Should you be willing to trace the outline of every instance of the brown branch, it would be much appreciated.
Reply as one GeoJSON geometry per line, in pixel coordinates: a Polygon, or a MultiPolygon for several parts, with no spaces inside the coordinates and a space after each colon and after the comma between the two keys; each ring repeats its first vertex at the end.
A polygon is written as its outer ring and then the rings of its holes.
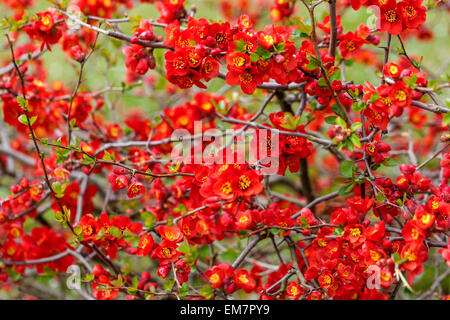
{"type": "Polygon", "coordinates": [[[336,54],[337,36],[338,31],[337,28],[336,7],[336,0],[332,0],[329,2],[330,32],[329,55],[330,55],[334,58],[336,54]]]}

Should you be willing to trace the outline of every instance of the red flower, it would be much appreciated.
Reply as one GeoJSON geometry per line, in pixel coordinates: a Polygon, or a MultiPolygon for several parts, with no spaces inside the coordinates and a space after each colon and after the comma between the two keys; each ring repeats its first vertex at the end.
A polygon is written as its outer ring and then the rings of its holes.
{"type": "Polygon", "coordinates": [[[251,276],[247,270],[243,269],[239,269],[234,271],[233,276],[236,286],[242,289],[246,292],[248,293],[252,292],[255,288],[256,287],[256,283],[252,276],[251,276]]]}
{"type": "Polygon", "coordinates": [[[423,0],[405,0],[398,3],[398,6],[400,9],[404,26],[407,28],[416,29],[426,21],[426,8],[421,5],[423,0]]]}
{"type": "Polygon", "coordinates": [[[366,235],[367,239],[372,241],[377,242],[381,241],[385,235],[385,228],[386,230],[385,223],[382,221],[378,222],[373,226],[369,227],[368,226],[365,233],[365,237],[366,235]]]}
{"type": "Polygon", "coordinates": [[[369,143],[364,144],[364,149],[366,153],[370,156],[375,156],[377,154],[378,150],[377,146],[373,143],[369,142],[369,143]]]}
{"type": "Polygon", "coordinates": [[[425,233],[422,229],[418,227],[416,221],[412,220],[406,223],[402,230],[402,235],[406,242],[411,242],[415,241],[418,242],[422,242],[425,238],[425,233]]]}
{"type": "Polygon", "coordinates": [[[83,235],[83,241],[88,241],[95,238],[97,234],[98,230],[98,225],[96,220],[90,215],[85,215],[83,216],[82,216],[78,224],[77,225],[81,226],[81,230],[83,235]]]}
{"type": "Polygon", "coordinates": [[[187,57],[184,51],[179,50],[179,51],[172,52],[174,51],[167,51],[165,55],[165,62],[166,60],[165,66],[167,73],[171,75],[175,75],[180,76],[185,75],[189,72],[188,68],[188,64],[187,57]]]}
{"type": "Polygon", "coordinates": [[[50,8],[44,12],[37,13],[37,19],[33,20],[30,25],[26,26],[24,29],[30,38],[42,41],[41,50],[46,46],[49,51],[51,51],[50,45],[57,43],[63,34],[62,29],[63,23],[55,24],[55,21],[58,17],[57,10],[54,8],[50,8]]]}
{"type": "Polygon", "coordinates": [[[221,263],[216,266],[215,266],[211,269],[205,271],[204,273],[210,283],[212,288],[218,288],[220,287],[232,276],[233,272],[233,268],[227,264],[221,263]]]}
{"type": "Polygon", "coordinates": [[[247,94],[253,94],[256,89],[262,82],[259,77],[255,68],[249,68],[241,72],[237,71],[229,71],[226,76],[226,83],[230,85],[240,85],[243,92],[247,94]]]}
{"type": "Polygon", "coordinates": [[[248,211],[240,211],[236,214],[235,221],[235,226],[236,230],[244,230],[248,228],[252,224],[252,220],[251,211],[247,210],[248,211]]]}
{"type": "Polygon", "coordinates": [[[381,8],[381,22],[380,31],[387,31],[393,35],[397,35],[401,32],[403,28],[402,21],[402,16],[401,12],[399,8],[396,4],[396,0],[389,0],[386,6],[381,8]]]}
{"type": "Polygon", "coordinates": [[[137,44],[132,44],[134,45],[128,46],[123,48],[123,53],[127,56],[125,63],[126,67],[130,70],[138,74],[142,75],[146,73],[150,67],[152,70],[155,66],[154,57],[149,55],[145,48],[137,44]]]}
{"type": "Polygon", "coordinates": [[[159,262],[160,266],[161,265],[169,264],[170,262],[174,262],[178,259],[181,254],[177,249],[176,245],[172,242],[167,241],[163,240],[160,245],[153,250],[151,254],[151,258],[153,259],[157,258],[159,262]]]}
{"type": "Polygon", "coordinates": [[[384,71],[384,75],[391,78],[396,79],[400,77],[401,70],[399,66],[396,64],[392,62],[388,62],[385,66],[384,71]]]}
{"type": "Polygon", "coordinates": [[[354,247],[361,245],[365,240],[366,238],[364,234],[364,227],[361,225],[357,224],[353,224],[351,225],[347,225],[344,230],[344,239],[348,240],[354,247]]]}
{"type": "Polygon", "coordinates": [[[147,234],[144,235],[139,238],[138,250],[136,254],[138,256],[147,256],[152,250],[154,245],[154,241],[151,235],[147,234]]]}
{"type": "Polygon", "coordinates": [[[364,199],[359,196],[355,196],[347,200],[347,204],[348,202],[349,206],[357,211],[363,212],[365,213],[371,209],[375,201],[375,199],[371,198],[364,198],[364,199]]]}
{"type": "Polygon", "coordinates": [[[293,281],[291,281],[287,287],[286,289],[286,293],[288,297],[295,300],[299,299],[302,295],[303,293],[303,289],[297,282],[293,281]]]}
{"type": "Polygon", "coordinates": [[[202,76],[207,82],[214,78],[216,78],[219,74],[219,64],[214,58],[210,57],[205,57],[202,62],[201,71],[202,76]]]}
{"type": "Polygon", "coordinates": [[[409,284],[412,284],[415,276],[423,272],[424,266],[423,268],[423,263],[428,257],[428,251],[426,247],[422,243],[414,242],[410,242],[405,245],[401,251],[400,258],[407,260],[401,265],[407,272],[407,276],[409,284]]]}
{"type": "Polygon", "coordinates": [[[416,222],[416,225],[420,228],[425,230],[428,229],[434,224],[436,217],[434,213],[426,211],[426,209],[422,206],[421,206],[416,209],[414,217],[414,221],[416,222]]]}
{"type": "Polygon", "coordinates": [[[371,104],[364,110],[364,114],[374,125],[379,127],[382,130],[386,130],[389,122],[389,115],[386,111],[371,104]]]}
{"type": "Polygon", "coordinates": [[[163,240],[174,243],[178,243],[178,242],[182,241],[184,236],[180,229],[176,226],[158,226],[156,231],[160,234],[163,239],[163,240]]]}
{"type": "Polygon", "coordinates": [[[49,11],[47,11],[43,12],[37,13],[38,19],[36,25],[39,31],[44,32],[46,32],[50,30],[54,25],[53,13],[49,11]]]}
{"type": "Polygon", "coordinates": [[[113,173],[108,176],[108,180],[112,187],[112,191],[116,191],[120,189],[126,188],[128,185],[129,177],[125,175],[118,175],[114,173],[113,173]]]}
{"type": "Polygon", "coordinates": [[[389,97],[393,104],[394,104],[398,107],[408,107],[411,103],[412,99],[411,92],[411,88],[407,87],[405,82],[403,81],[398,81],[394,83],[394,84],[390,86],[389,97]]]}
{"type": "Polygon", "coordinates": [[[127,191],[127,195],[129,198],[133,198],[139,196],[139,195],[143,195],[146,193],[146,189],[143,183],[139,182],[137,179],[133,178],[132,178],[128,187],[127,191]]]}
{"type": "Polygon", "coordinates": [[[353,32],[349,32],[342,36],[339,44],[339,48],[342,56],[344,59],[348,59],[353,58],[359,55],[360,54],[360,50],[365,41],[360,38],[355,36],[353,32]]]}
{"type": "Polygon", "coordinates": [[[320,275],[318,279],[320,287],[324,289],[328,289],[332,287],[334,283],[334,278],[332,274],[329,270],[324,270],[320,275]]]}

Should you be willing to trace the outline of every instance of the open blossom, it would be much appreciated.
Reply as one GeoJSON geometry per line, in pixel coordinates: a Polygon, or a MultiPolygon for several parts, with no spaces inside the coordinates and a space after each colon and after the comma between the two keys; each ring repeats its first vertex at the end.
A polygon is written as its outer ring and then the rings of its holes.
{"type": "Polygon", "coordinates": [[[37,40],[42,42],[41,50],[45,47],[51,51],[51,46],[59,41],[63,34],[62,29],[64,24],[56,24],[56,20],[61,16],[55,8],[50,8],[46,11],[37,13],[36,18],[32,20],[31,24],[25,28],[25,30],[30,38],[37,40]]]}

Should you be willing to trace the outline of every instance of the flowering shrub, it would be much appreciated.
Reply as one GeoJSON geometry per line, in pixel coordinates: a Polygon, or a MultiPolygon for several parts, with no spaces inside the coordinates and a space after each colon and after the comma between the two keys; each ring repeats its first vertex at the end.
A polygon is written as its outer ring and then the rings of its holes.
{"type": "MultiPolygon", "coordinates": [[[[449,299],[450,251],[449,233],[450,125],[448,62],[431,55],[416,57],[415,49],[432,44],[438,24],[448,20],[448,3],[439,1],[305,0],[222,0],[209,3],[223,15],[210,20],[192,0],[189,5],[185,0],[54,1],[48,9],[39,1],[2,0],[0,4],[4,11],[0,82],[3,121],[0,127],[0,289],[8,298],[59,298],[39,290],[26,291],[30,283],[42,282],[69,295],[89,299],[226,299],[231,296],[247,299],[289,300],[430,298],[449,299]],[[65,282],[55,280],[76,269],[80,271],[65,282]],[[361,14],[370,8],[374,13],[368,18],[361,14]]],[[[447,57],[448,35],[437,49],[447,57]]]]}

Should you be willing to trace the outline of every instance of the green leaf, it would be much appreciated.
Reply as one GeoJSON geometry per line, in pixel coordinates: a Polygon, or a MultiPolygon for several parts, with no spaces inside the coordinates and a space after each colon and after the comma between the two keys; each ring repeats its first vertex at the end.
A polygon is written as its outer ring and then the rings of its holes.
{"type": "Polygon", "coordinates": [[[93,281],[95,278],[94,274],[86,274],[84,277],[84,281],[89,282],[93,281]]]}
{"type": "Polygon", "coordinates": [[[360,101],[353,103],[352,108],[353,111],[359,113],[364,110],[365,110],[366,106],[365,102],[363,101],[360,101]]]}
{"type": "Polygon", "coordinates": [[[171,278],[168,278],[163,285],[163,289],[166,291],[171,291],[173,286],[175,283],[175,279],[171,278]]]}
{"type": "Polygon", "coordinates": [[[318,60],[315,56],[311,55],[307,55],[309,63],[306,67],[307,70],[313,70],[319,67],[320,67],[320,60],[318,60]]]}
{"type": "Polygon", "coordinates": [[[85,165],[89,165],[94,163],[96,161],[87,155],[85,154],[83,154],[83,156],[84,160],[80,162],[81,164],[85,165]]]}
{"type": "Polygon", "coordinates": [[[345,160],[347,161],[343,161],[340,165],[340,168],[339,168],[342,175],[346,177],[352,178],[354,173],[356,170],[356,165],[351,161],[345,160]]]}
{"type": "Polygon", "coordinates": [[[324,77],[321,77],[318,81],[318,85],[321,87],[327,87],[328,85],[324,77]]]}
{"type": "Polygon", "coordinates": [[[416,85],[417,79],[417,75],[415,74],[408,78],[404,77],[403,80],[408,86],[409,87],[414,90],[415,89],[417,88],[417,83],[416,85]]]}
{"type": "Polygon", "coordinates": [[[300,32],[305,34],[309,36],[312,31],[312,26],[308,25],[301,21],[301,19],[297,17],[290,19],[290,21],[295,24],[300,32]]]}
{"type": "Polygon", "coordinates": [[[24,110],[28,110],[28,106],[29,106],[28,100],[27,100],[22,97],[18,96],[17,99],[17,101],[20,107],[24,110]]]}
{"type": "Polygon", "coordinates": [[[200,295],[202,295],[206,299],[208,300],[214,297],[214,292],[213,288],[209,285],[204,285],[199,291],[200,295]]]}
{"type": "Polygon", "coordinates": [[[443,116],[442,125],[445,126],[449,125],[450,123],[450,113],[445,113],[443,116]]]}
{"type": "Polygon", "coordinates": [[[75,126],[76,122],[76,118],[72,118],[70,121],[70,127],[72,130],[75,126]]]}
{"type": "Polygon", "coordinates": [[[331,83],[336,80],[341,80],[341,71],[338,69],[332,73],[330,77],[330,81],[331,83]]]}
{"type": "Polygon", "coordinates": [[[273,228],[272,228],[269,230],[271,234],[276,235],[277,235],[283,232],[281,229],[273,228]]]}
{"type": "Polygon", "coordinates": [[[17,281],[19,280],[21,276],[20,273],[19,273],[15,270],[11,268],[12,269],[7,269],[6,272],[11,278],[13,281],[17,281]]]}
{"type": "Polygon", "coordinates": [[[28,125],[28,120],[25,114],[23,114],[18,117],[18,121],[24,125],[28,125]]]}
{"type": "Polygon", "coordinates": [[[146,211],[144,211],[141,215],[142,221],[143,219],[146,228],[152,228],[154,225],[156,220],[156,216],[146,211]]]}
{"type": "Polygon", "coordinates": [[[361,128],[362,127],[362,123],[360,122],[356,122],[352,124],[350,128],[352,132],[354,132],[361,128]]]}
{"type": "Polygon", "coordinates": [[[304,229],[309,227],[309,225],[306,219],[307,218],[301,217],[300,216],[301,228],[303,228],[304,229]]]}
{"type": "Polygon", "coordinates": [[[111,161],[114,162],[115,160],[115,154],[114,152],[110,153],[106,150],[105,149],[104,154],[103,160],[107,161],[111,161]]]}
{"type": "Polygon", "coordinates": [[[435,92],[437,89],[437,85],[438,85],[436,80],[430,80],[427,85],[428,88],[432,88],[435,92]]]}
{"type": "Polygon", "coordinates": [[[353,152],[354,148],[354,145],[351,139],[350,138],[344,141],[345,145],[345,146],[349,151],[353,152]]]}
{"type": "Polygon", "coordinates": [[[376,102],[379,98],[379,93],[377,92],[375,93],[371,96],[369,100],[371,102],[369,103],[373,103],[376,102]]]}
{"type": "Polygon", "coordinates": [[[270,51],[265,50],[263,47],[259,46],[257,48],[257,55],[262,59],[266,61],[270,59],[271,57],[271,55],[270,51]]]}
{"type": "MultiPolygon", "coordinates": [[[[342,118],[346,117],[344,115],[339,108],[337,104],[333,104],[331,107],[331,109],[334,113],[342,118]]],[[[343,127],[346,128],[346,126],[343,127]]]]}
{"type": "Polygon", "coordinates": [[[340,196],[344,196],[350,194],[352,192],[356,185],[357,184],[353,183],[344,186],[339,189],[338,193],[340,196]]]}
{"type": "Polygon", "coordinates": [[[385,158],[383,162],[381,163],[385,166],[391,167],[399,165],[398,164],[398,160],[391,158],[385,158]]]}
{"type": "Polygon", "coordinates": [[[111,284],[114,286],[122,286],[123,284],[123,279],[121,274],[119,274],[118,279],[111,281],[111,284]]]}
{"type": "Polygon", "coordinates": [[[117,238],[120,238],[122,235],[120,229],[114,226],[111,226],[109,230],[109,234],[117,238]]]}
{"type": "Polygon", "coordinates": [[[136,294],[137,290],[138,291],[137,287],[127,287],[127,293],[131,295],[136,294]]]}
{"type": "Polygon", "coordinates": [[[180,298],[185,298],[189,293],[189,287],[187,283],[185,282],[180,286],[182,287],[178,288],[178,292],[180,296],[180,298]]]}
{"type": "Polygon", "coordinates": [[[33,126],[33,125],[37,119],[37,116],[34,116],[30,118],[30,125],[33,126]]]}
{"type": "Polygon", "coordinates": [[[340,227],[339,228],[335,228],[333,232],[333,235],[339,236],[343,236],[344,232],[344,228],[340,227]]]}
{"type": "Polygon", "coordinates": [[[356,147],[361,148],[361,143],[357,135],[356,134],[352,134],[350,137],[350,140],[354,146],[358,146],[356,147]]]}
{"type": "Polygon", "coordinates": [[[326,123],[334,125],[335,123],[336,125],[336,121],[337,117],[335,116],[331,116],[327,117],[324,119],[326,123]]]}
{"type": "Polygon", "coordinates": [[[385,193],[379,192],[375,198],[375,202],[378,203],[384,203],[386,200],[386,198],[384,194],[385,193]]]}
{"type": "Polygon", "coordinates": [[[276,45],[275,46],[275,51],[281,53],[285,51],[285,42],[281,42],[276,45]]]}
{"type": "Polygon", "coordinates": [[[74,229],[74,233],[75,235],[79,235],[81,234],[83,229],[81,225],[77,225],[79,226],[75,226],[74,229]]]}
{"type": "Polygon", "coordinates": [[[341,117],[337,117],[336,120],[336,125],[337,125],[345,129],[346,127],[347,129],[347,126],[345,122],[341,117]]]}
{"type": "Polygon", "coordinates": [[[397,263],[400,261],[400,257],[398,252],[396,252],[393,254],[393,258],[392,258],[396,264],[397,263]]]}
{"type": "Polygon", "coordinates": [[[250,60],[253,62],[255,62],[259,60],[260,58],[260,56],[256,53],[252,53],[250,56],[250,60]]]}
{"type": "Polygon", "coordinates": [[[235,40],[234,43],[236,47],[236,51],[246,52],[247,50],[247,45],[243,39],[238,39],[240,40],[235,40]]]}

